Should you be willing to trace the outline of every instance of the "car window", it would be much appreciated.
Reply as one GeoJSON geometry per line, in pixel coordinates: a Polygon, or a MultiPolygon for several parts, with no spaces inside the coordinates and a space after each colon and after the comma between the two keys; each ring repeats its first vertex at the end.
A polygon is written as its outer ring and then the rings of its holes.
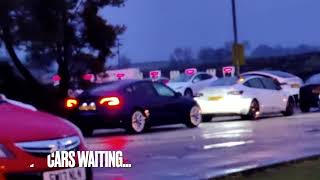
{"type": "Polygon", "coordinates": [[[212,78],[212,75],[206,74],[201,74],[200,76],[201,80],[207,80],[212,78]]]}
{"type": "Polygon", "coordinates": [[[144,82],[140,83],[137,83],[133,85],[130,87],[126,88],[126,92],[128,92],[128,93],[143,97],[148,96],[155,96],[156,94],[156,93],[152,85],[152,83],[144,82]]]}
{"type": "Polygon", "coordinates": [[[239,78],[237,77],[226,77],[218,79],[210,84],[210,86],[230,86],[234,85],[238,82],[239,78]]]}
{"type": "Polygon", "coordinates": [[[171,81],[174,82],[188,82],[192,77],[192,75],[180,74],[182,75],[179,75],[177,79],[171,81]]]}
{"type": "Polygon", "coordinates": [[[252,88],[263,89],[264,89],[264,85],[263,85],[261,80],[259,79],[261,78],[255,78],[251,79],[244,83],[244,85],[252,88]]]}
{"type": "Polygon", "coordinates": [[[275,83],[273,79],[267,78],[263,78],[261,79],[263,84],[266,89],[271,90],[278,90],[279,88],[275,83]]]}
{"type": "Polygon", "coordinates": [[[196,83],[202,81],[200,73],[199,75],[196,75],[192,81],[194,83],[196,83]]]}
{"type": "Polygon", "coordinates": [[[169,88],[164,85],[163,85],[159,83],[154,83],[154,85],[153,85],[158,94],[158,95],[162,96],[171,97],[175,96],[174,90],[173,92],[170,88],[169,88]]]}

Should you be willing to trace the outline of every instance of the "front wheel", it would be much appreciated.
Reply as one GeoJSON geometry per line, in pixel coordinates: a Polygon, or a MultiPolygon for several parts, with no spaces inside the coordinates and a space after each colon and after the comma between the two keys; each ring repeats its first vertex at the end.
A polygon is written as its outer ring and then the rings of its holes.
{"type": "Polygon", "coordinates": [[[147,119],[145,115],[139,110],[135,110],[131,115],[129,122],[126,129],[128,133],[137,134],[142,133],[146,128],[146,121],[147,119]]]}
{"type": "Polygon", "coordinates": [[[187,116],[186,121],[185,123],[187,127],[192,128],[198,127],[202,121],[202,119],[201,110],[199,106],[195,105],[189,110],[189,112],[187,116]]]}
{"type": "Polygon", "coordinates": [[[290,116],[294,114],[294,109],[295,103],[293,99],[291,98],[289,98],[286,106],[286,110],[283,112],[281,113],[285,116],[290,116]]]}
{"type": "Polygon", "coordinates": [[[248,114],[244,115],[241,116],[241,119],[246,120],[255,120],[259,118],[260,113],[260,109],[259,102],[257,100],[253,100],[251,103],[250,107],[248,108],[250,108],[248,114]]]}

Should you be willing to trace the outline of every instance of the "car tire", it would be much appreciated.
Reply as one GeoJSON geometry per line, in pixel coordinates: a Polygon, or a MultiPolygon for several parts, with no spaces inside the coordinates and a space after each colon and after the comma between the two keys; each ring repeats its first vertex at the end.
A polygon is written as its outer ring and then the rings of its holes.
{"type": "Polygon", "coordinates": [[[184,96],[192,98],[193,96],[193,91],[189,88],[187,88],[184,93],[184,96]]]}
{"type": "Polygon", "coordinates": [[[300,110],[304,113],[310,112],[310,107],[311,109],[310,104],[309,106],[306,102],[300,101],[299,106],[300,106],[300,110]]]}
{"type": "Polygon", "coordinates": [[[213,117],[212,115],[202,115],[202,122],[211,122],[213,117]]]}
{"type": "Polygon", "coordinates": [[[142,133],[146,130],[147,126],[147,118],[143,112],[139,110],[136,110],[132,112],[129,118],[127,127],[126,128],[127,132],[131,134],[138,134],[142,133]]]}
{"type": "Polygon", "coordinates": [[[287,102],[286,109],[284,112],[281,113],[285,116],[290,116],[294,114],[295,103],[293,98],[291,97],[290,97],[287,102]]]}
{"type": "Polygon", "coordinates": [[[250,107],[248,114],[244,115],[241,115],[241,119],[246,120],[257,120],[259,118],[260,108],[259,102],[255,99],[251,102],[249,109],[250,107]]]}
{"type": "Polygon", "coordinates": [[[199,126],[202,121],[201,109],[200,108],[198,105],[193,105],[195,106],[192,106],[189,110],[187,114],[186,121],[185,123],[188,128],[194,128],[199,126]]]}

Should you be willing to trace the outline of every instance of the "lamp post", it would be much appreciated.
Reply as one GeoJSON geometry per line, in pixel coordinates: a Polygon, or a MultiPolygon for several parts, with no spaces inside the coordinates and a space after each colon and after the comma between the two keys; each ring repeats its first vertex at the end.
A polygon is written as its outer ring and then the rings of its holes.
{"type": "MultiPolygon", "coordinates": [[[[236,5],[235,0],[231,0],[232,4],[232,10],[233,26],[234,42],[234,46],[238,44],[238,35],[237,20],[236,5]]],[[[236,69],[237,76],[241,75],[240,74],[240,64],[239,60],[237,60],[236,69]]]]}

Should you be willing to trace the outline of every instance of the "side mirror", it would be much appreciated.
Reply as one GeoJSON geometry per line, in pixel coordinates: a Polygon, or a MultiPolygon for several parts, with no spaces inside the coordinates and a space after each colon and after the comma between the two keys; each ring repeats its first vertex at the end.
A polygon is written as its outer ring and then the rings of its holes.
{"type": "Polygon", "coordinates": [[[175,95],[175,97],[182,97],[182,94],[180,92],[176,92],[175,95]]]}

